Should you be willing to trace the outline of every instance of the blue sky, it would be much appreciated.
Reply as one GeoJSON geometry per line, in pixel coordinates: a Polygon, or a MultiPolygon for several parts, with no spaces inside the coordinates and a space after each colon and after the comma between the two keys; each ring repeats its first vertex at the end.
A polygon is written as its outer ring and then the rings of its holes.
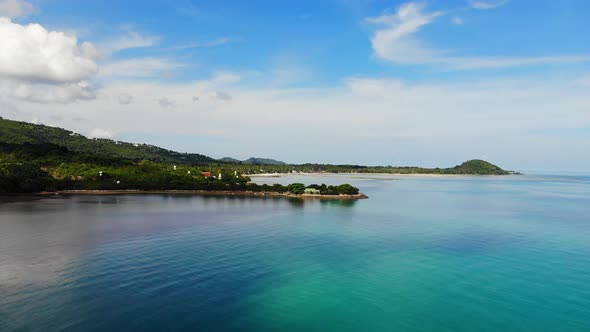
{"type": "Polygon", "coordinates": [[[590,170],[590,49],[589,37],[590,3],[586,1],[463,0],[418,2],[367,0],[281,1],[112,1],[0,0],[0,40],[8,49],[0,59],[0,116],[60,126],[91,136],[145,142],[183,151],[198,152],[217,157],[270,157],[292,162],[321,162],[400,165],[448,166],[473,158],[484,158],[510,169],[590,170]]]}

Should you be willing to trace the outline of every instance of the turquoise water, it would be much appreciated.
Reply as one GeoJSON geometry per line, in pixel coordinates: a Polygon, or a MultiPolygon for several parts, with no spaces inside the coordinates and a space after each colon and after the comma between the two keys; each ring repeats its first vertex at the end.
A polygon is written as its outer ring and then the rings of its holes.
{"type": "Polygon", "coordinates": [[[351,202],[248,198],[145,196],[97,196],[27,200],[5,199],[0,205],[0,331],[16,331],[368,331],[590,331],[590,177],[580,175],[498,177],[329,176],[320,178],[300,176],[256,180],[262,182],[350,183],[361,188],[371,199],[351,202]]]}

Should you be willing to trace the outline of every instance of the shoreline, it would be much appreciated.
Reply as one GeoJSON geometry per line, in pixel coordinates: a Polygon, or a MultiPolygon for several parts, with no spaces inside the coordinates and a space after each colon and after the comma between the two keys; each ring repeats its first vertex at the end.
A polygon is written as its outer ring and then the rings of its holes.
{"type": "Polygon", "coordinates": [[[304,176],[325,176],[342,175],[367,176],[376,175],[383,176],[400,176],[423,177],[447,177],[470,176],[478,177],[481,176],[506,176],[508,175],[485,174],[445,174],[423,173],[425,174],[417,173],[343,173],[321,172],[311,172],[309,173],[269,173],[247,174],[243,174],[243,176],[247,176],[253,178],[257,177],[272,178],[277,178],[287,176],[297,175],[304,176]]]}
{"type": "Polygon", "coordinates": [[[45,197],[56,196],[96,195],[177,195],[200,196],[215,196],[238,197],[258,197],[262,198],[273,197],[280,197],[302,199],[337,200],[351,200],[366,199],[369,197],[361,193],[354,195],[332,195],[304,194],[298,195],[289,193],[269,192],[237,191],[217,191],[195,190],[62,190],[64,191],[44,192],[37,193],[32,195],[45,197]]]}

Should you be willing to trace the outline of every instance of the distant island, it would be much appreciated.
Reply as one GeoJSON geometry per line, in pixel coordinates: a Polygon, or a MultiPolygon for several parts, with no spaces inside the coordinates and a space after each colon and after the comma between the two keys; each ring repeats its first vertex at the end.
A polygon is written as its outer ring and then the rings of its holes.
{"type": "Polygon", "coordinates": [[[252,183],[249,175],[264,173],[378,173],[401,174],[457,174],[506,175],[511,173],[483,160],[471,160],[451,168],[436,168],[311,164],[293,165],[267,158],[252,158],[242,161],[230,158],[215,159],[201,154],[177,152],[151,145],[124,142],[108,139],[91,139],[65,129],[4,119],[0,118],[0,193],[32,193],[41,192],[82,193],[81,191],[105,191],[114,193],[167,191],[199,193],[208,192],[226,195],[240,193],[244,195],[263,196],[268,195],[329,198],[365,198],[358,189],[348,184],[338,186],[293,184],[286,186],[278,184],[270,185],[252,183]]]}
{"type": "Polygon", "coordinates": [[[268,158],[262,158],[252,157],[245,160],[241,161],[237,159],[229,157],[225,157],[217,160],[227,163],[238,164],[264,165],[287,165],[287,163],[280,161],[268,158]]]}

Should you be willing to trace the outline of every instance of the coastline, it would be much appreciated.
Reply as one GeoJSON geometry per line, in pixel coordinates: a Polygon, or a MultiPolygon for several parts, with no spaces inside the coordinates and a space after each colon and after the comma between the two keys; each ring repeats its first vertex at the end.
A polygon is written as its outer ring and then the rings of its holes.
{"type": "Polygon", "coordinates": [[[308,173],[269,173],[247,174],[242,174],[251,178],[260,177],[277,178],[281,177],[294,175],[305,176],[325,176],[342,175],[369,176],[374,175],[383,176],[396,176],[427,177],[449,177],[472,176],[500,176],[502,175],[488,174],[445,174],[423,173],[424,174],[416,173],[342,173],[320,172],[312,172],[308,173]]]}
{"type": "Polygon", "coordinates": [[[369,197],[361,193],[354,195],[332,195],[304,194],[298,195],[289,193],[269,192],[237,191],[217,191],[195,190],[62,190],[64,191],[45,192],[41,192],[34,195],[39,196],[64,196],[87,195],[177,195],[200,196],[217,196],[240,197],[258,197],[262,198],[271,197],[280,197],[302,199],[337,200],[349,200],[366,199],[369,197]]]}

